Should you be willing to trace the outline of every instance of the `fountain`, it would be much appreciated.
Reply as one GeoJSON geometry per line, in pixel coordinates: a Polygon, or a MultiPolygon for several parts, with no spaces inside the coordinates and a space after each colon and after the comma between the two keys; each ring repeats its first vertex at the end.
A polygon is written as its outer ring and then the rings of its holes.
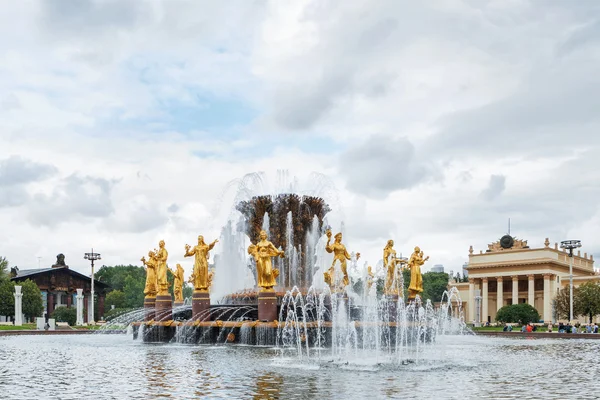
{"type": "Polygon", "coordinates": [[[265,182],[258,175],[251,175],[241,186],[233,208],[236,214],[224,226],[221,237],[221,252],[215,259],[215,284],[208,265],[209,253],[220,240],[206,244],[200,234],[196,247],[185,245],[185,257],[194,257],[194,268],[191,279],[195,290],[190,304],[180,299],[181,287],[177,291],[174,308],[165,286],[167,272],[182,275],[179,264],[177,272],[166,268],[167,254],[164,241],[160,241],[159,250],[149,251],[149,260],[141,259],[148,271],[144,312],[135,316],[145,319],[132,324],[133,336],[147,342],[216,343],[235,343],[247,345],[276,346],[284,354],[292,354],[301,359],[319,359],[326,354],[338,360],[362,360],[366,355],[377,360],[399,362],[418,357],[419,349],[430,344],[440,335],[467,331],[462,314],[461,301],[456,290],[445,293],[443,300],[436,308],[429,300],[421,300],[422,284],[421,267],[428,259],[417,246],[408,260],[397,256],[390,239],[383,250],[383,260],[378,265],[385,275],[383,293],[377,293],[376,274],[371,266],[358,267],[359,253],[349,253],[343,242],[343,232],[333,234],[326,219],[331,210],[324,198],[312,193],[308,194],[294,193],[292,184],[283,193],[256,194],[249,188],[248,181],[261,185],[265,182]],[[407,267],[411,272],[410,284],[406,294],[402,272],[407,267]],[[360,285],[352,281],[347,270],[361,271],[360,285]]]}

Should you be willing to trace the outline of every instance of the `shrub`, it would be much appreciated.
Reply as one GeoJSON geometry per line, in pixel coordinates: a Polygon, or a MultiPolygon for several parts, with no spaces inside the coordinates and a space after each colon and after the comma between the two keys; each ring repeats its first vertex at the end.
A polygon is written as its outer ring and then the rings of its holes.
{"type": "Polygon", "coordinates": [[[71,326],[76,325],[77,313],[75,308],[59,307],[52,313],[51,318],[53,318],[58,322],[67,322],[71,326]]]}
{"type": "Polygon", "coordinates": [[[528,304],[524,303],[519,303],[521,304],[516,304],[504,306],[499,309],[496,316],[496,320],[499,322],[508,323],[515,323],[526,324],[540,321],[540,316],[537,310],[532,306],[528,304]]]}

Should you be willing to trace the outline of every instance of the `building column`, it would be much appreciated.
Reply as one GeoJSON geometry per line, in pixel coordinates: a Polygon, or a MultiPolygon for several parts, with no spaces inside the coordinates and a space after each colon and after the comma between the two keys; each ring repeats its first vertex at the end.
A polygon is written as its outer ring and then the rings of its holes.
{"type": "Polygon", "coordinates": [[[473,279],[469,279],[469,290],[468,311],[468,323],[473,323],[475,318],[475,280],[473,279]]]}
{"type": "Polygon", "coordinates": [[[543,275],[544,281],[544,286],[543,309],[543,319],[545,323],[550,322],[552,318],[551,311],[551,300],[550,281],[552,274],[547,273],[543,275]]]}
{"type": "Polygon", "coordinates": [[[499,310],[503,305],[503,277],[497,277],[497,310],[499,310]]]}
{"type": "Polygon", "coordinates": [[[72,294],[68,292],[67,291],[67,296],[66,300],[67,304],[67,308],[71,308],[72,306],[72,294]]]}
{"type": "Polygon", "coordinates": [[[53,313],[54,309],[54,294],[49,291],[47,297],[48,302],[47,311],[47,315],[49,319],[51,317],[49,316],[53,313]]]}
{"type": "Polygon", "coordinates": [[[518,304],[518,292],[519,294],[518,286],[519,280],[518,276],[512,276],[512,304],[518,304]]]}
{"type": "Polygon", "coordinates": [[[482,278],[482,312],[481,310],[482,315],[481,320],[482,318],[482,323],[485,324],[488,320],[488,278],[482,278]]]}
{"type": "Polygon", "coordinates": [[[534,286],[535,280],[535,276],[533,275],[528,275],[528,304],[532,306],[533,307],[535,307],[535,284],[534,286]]]}

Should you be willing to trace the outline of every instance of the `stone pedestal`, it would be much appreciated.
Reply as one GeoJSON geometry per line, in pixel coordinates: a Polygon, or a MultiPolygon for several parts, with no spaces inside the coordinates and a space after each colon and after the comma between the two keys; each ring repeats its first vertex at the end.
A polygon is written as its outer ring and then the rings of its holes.
{"type": "Polygon", "coordinates": [[[83,289],[76,289],[77,293],[76,298],[76,325],[80,326],[84,324],[84,314],[83,310],[84,306],[83,307],[84,302],[83,289]]]}
{"type": "Polygon", "coordinates": [[[144,302],[144,308],[145,312],[144,317],[144,321],[149,321],[154,320],[155,316],[155,302],[156,298],[154,297],[145,297],[144,302]]]}
{"type": "Polygon", "coordinates": [[[192,298],[192,320],[209,321],[210,319],[210,296],[209,292],[201,291],[194,291],[192,298]]]}
{"type": "Polygon", "coordinates": [[[258,319],[261,321],[273,321],[278,320],[277,307],[277,298],[275,292],[259,292],[258,297],[258,319]]]}
{"type": "Polygon", "coordinates": [[[172,320],[172,299],[170,293],[165,295],[157,295],[155,302],[155,318],[154,316],[155,321],[167,321],[172,320]]]}
{"type": "Polygon", "coordinates": [[[15,301],[15,317],[14,326],[22,326],[23,324],[22,301],[23,294],[21,292],[22,286],[15,286],[15,291],[14,295],[15,301]]]}

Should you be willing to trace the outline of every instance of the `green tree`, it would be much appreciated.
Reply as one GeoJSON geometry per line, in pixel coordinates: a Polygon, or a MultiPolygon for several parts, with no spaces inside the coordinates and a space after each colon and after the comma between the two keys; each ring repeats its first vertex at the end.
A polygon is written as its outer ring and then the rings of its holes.
{"type": "Polygon", "coordinates": [[[593,316],[600,314],[600,285],[593,282],[586,282],[578,287],[576,292],[574,290],[574,314],[579,316],[580,315],[589,317],[589,323],[593,323],[593,316]]]}
{"type": "Polygon", "coordinates": [[[125,308],[135,308],[142,307],[144,302],[144,296],[145,280],[139,280],[132,276],[126,276],[125,281],[123,292],[125,296],[125,308]]]}
{"type": "Polygon", "coordinates": [[[109,306],[110,307],[114,305],[116,309],[117,308],[121,308],[125,307],[126,301],[126,297],[124,292],[119,290],[113,290],[106,295],[105,304],[109,306]]]}
{"type": "Polygon", "coordinates": [[[187,283],[184,283],[183,288],[183,296],[184,300],[189,298],[191,302],[191,300],[193,293],[194,289],[193,286],[187,283]]]}
{"type": "Polygon", "coordinates": [[[447,290],[449,277],[447,273],[441,272],[428,272],[423,275],[423,290],[422,296],[424,299],[428,299],[433,302],[437,302],[441,301],[443,293],[447,290]]]}
{"type": "Polygon", "coordinates": [[[76,322],[77,315],[76,308],[59,307],[51,314],[51,318],[54,318],[58,322],[67,322],[71,326],[75,326],[76,322]]]}
{"type": "MultiPolygon", "coordinates": [[[[564,319],[568,320],[570,317],[570,289],[568,285],[566,288],[560,289],[556,296],[554,300],[555,308],[555,313],[558,319],[564,319]]],[[[575,310],[575,301],[578,291],[576,287],[573,294],[574,300],[574,312],[575,310]]]]}
{"type": "Polygon", "coordinates": [[[509,323],[515,323],[526,324],[534,322],[539,322],[540,316],[537,310],[532,306],[523,302],[518,304],[514,304],[501,307],[498,311],[496,315],[496,319],[498,322],[509,323]]]}
{"type": "Polygon", "coordinates": [[[9,277],[9,264],[8,260],[4,257],[0,257],[0,280],[3,280],[9,277]]]}
{"type": "Polygon", "coordinates": [[[110,285],[113,290],[117,290],[124,291],[127,277],[131,277],[135,280],[145,282],[146,273],[144,268],[132,265],[119,265],[115,266],[102,266],[94,275],[96,279],[109,285],[110,285]]]}
{"type": "Polygon", "coordinates": [[[14,317],[14,295],[15,291],[14,287],[14,283],[8,279],[0,280],[0,315],[14,317]]]}
{"type": "Polygon", "coordinates": [[[23,299],[22,297],[22,306],[23,314],[30,320],[36,317],[42,316],[43,310],[43,302],[41,292],[36,284],[31,280],[28,279],[18,284],[22,286],[23,299]]]}

